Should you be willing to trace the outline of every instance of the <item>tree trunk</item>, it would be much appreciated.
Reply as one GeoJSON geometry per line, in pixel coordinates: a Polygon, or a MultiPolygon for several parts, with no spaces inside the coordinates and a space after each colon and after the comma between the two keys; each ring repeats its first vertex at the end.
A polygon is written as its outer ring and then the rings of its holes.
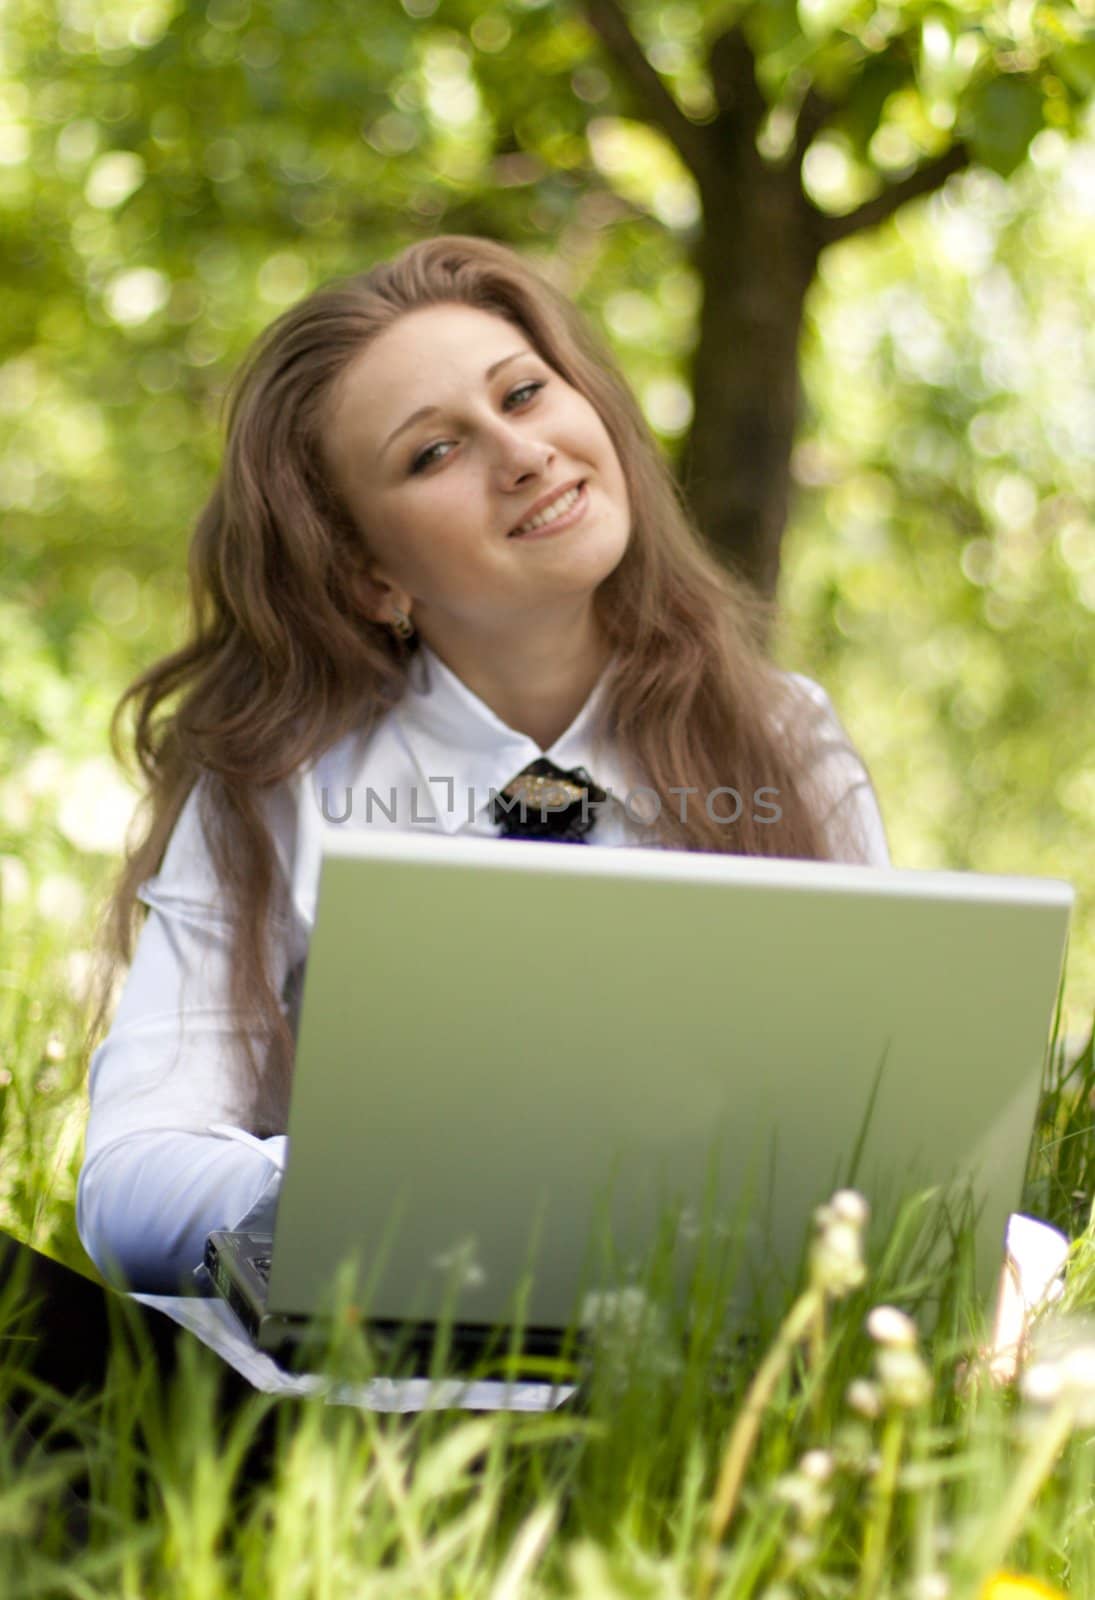
{"type": "Polygon", "coordinates": [[[839,106],[810,84],[798,107],[793,138],[782,159],[764,160],[756,147],[769,107],[757,82],[755,61],[740,19],[710,43],[707,66],[718,111],[713,121],[698,124],[687,117],[640,45],[621,0],[581,0],[586,19],[623,74],[639,109],[669,137],[700,187],[704,233],[693,257],[702,281],[703,305],[692,372],[694,423],[678,464],[679,478],[695,518],[717,556],[770,600],[775,600],[791,487],[790,467],[799,400],[798,349],[804,303],[822,248],[882,223],[909,200],[931,193],[970,158],[961,140],[884,187],[845,215],[831,216],[816,209],[802,186],[801,166],[809,147],[839,106]]]}
{"type": "Polygon", "coordinates": [[[703,305],[692,371],[695,422],[680,459],[680,478],[697,522],[719,557],[767,597],[774,598],[779,576],[781,542],[791,490],[790,467],[799,403],[798,352],[804,300],[816,268],[817,250],[809,213],[803,203],[796,166],[772,167],[739,141],[725,146],[726,159],[717,190],[704,183],[704,234],[694,257],[703,285],[703,305]]]}

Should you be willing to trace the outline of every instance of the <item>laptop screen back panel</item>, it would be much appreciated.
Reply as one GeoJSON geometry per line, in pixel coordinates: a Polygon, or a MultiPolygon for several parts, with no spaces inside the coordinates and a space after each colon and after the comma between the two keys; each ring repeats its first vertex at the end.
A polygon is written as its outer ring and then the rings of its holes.
{"type": "Polygon", "coordinates": [[[633,850],[598,850],[387,835],[336,836],[325,861],[304,997],[290,1127],[292,1153],[279,1206],[269,1308],[301,1316],[317,1308],[340,1262],[353,1256],[374,1280],[366,1310],[381,1320],[436,1318],[447,1293],[453,1316],[470,1323],[508,1322],[533,1248],[533,1278],[522,1319],[533,1327],[562,1327],[592,1283],[589,1246],[598,1218],[609,1218],[619,1266],[641,1259],[667,1200],[700,1211],[713,1155],[727,1216],[749,1195],[752,1258],[773,1284],[793,1278],[812,1209],[847,1179],[868,1108],[872,1110],[855,1180],[881,1212],[909,1189],[971,1175],[982,1210],[978,1237],[981,1286],[987,1297],[997,1274],[1007,1212],[1016,1208],[1073,895],[1067,884],[633,850]]]}

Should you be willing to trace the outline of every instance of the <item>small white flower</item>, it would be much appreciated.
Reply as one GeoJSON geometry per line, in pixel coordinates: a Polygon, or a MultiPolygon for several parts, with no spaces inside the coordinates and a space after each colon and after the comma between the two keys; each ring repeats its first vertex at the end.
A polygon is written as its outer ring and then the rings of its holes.
{"type": "Polygon", "coordinates": [[[834,1298],[841,1298],[860,1286],[866,1280],[866,1268],[863,1257],[863,1236],[869,1216],[869,1208],[863,1197],[851,1190],[839,1190],[827,1203],[814,1211],[815,1234],[809,1256],[810,1276],[813,1287],[834,1298]]]}
{"type": "Polygon", "coordinates": [[[819,1525],[832,1511],[833,1499],[823,1488],[824,1479],[816,1462],[811,1462],[808,1472],[802,1469],[810,1457],[825,1457],[829,1464],[824,1477],[831,1475],[832,1462],[826,1451],[807,1452],[796,1472],[778,1479],[774,1487],[776,1498],[795,1509],[800,1533],[808,1533],[819,1525]]]}
{"type": "Polygon", "coordinates": [[[801,1514],[807,1513],[813,1506],[816,1495],[815,1487],[797,1474],[789,1474],[778,1479],[774,1486],[774,1495],[782,1502],[791,1506],[801,1514]]]}
{"type": "Polygon", "coordinates": [[[586,1293],[581,1312],[581,1326],[589,1337],[595,1361],[609,1373],[613,1385],[623,1387],[640,1371],[649,1376],[674,1376],[681,1368],[679,1348],[662,1308],[637,1286],[630,1285],[620,1289],[586,1293]]]}
{"type": "Polygon", "coordinates": [[[882,1408],[881,1394],[878,1385],[867,1379],[860,1378],[852,1381],[848,1387],[845,1397],[848,1406],[862,1416],[872,1420],[879,1416],[882,1408]]]}
{"type": "Polygon", "coordinates": [[[916,1325],[908,1315],[893,1306],[881,1305],[873,1308],[867,1318],[867,1331],[878,1344],[885,1346],[915,1349],[918,1341],[916,1325]]]}
{"type": "Polygon", "coordinates": [[[829,1203],[830,1208],[837,1219],[857,1227],[861,1230],[865,1229],[870,1217],[870,1207],[864,1196],[853,1190],[845,1189],[834,1194],[829,1203]]]}
{"type": "Polygon", "coordinates": [[[809,1535],[801,1532],[792,1535],[786,1540],[783,1548],[788,1561],[796,1567],[801,1566],[810,1561],[816,1552],[816,1543],[809,1535]]]}
{"type": "Polygon", "coordinates": [[[836,1466],[831,1452],[821,1449],[812,1449],[803,1455],[798,1466],[799,1473],[809,1481],[820,1484],[829,1481],[836,1466]]]}
{"type": "Polygon", "coordinates": [[[1020,1385],[1023,1398],[1035,1406],[1049,1406],[1055,1404],[1064,1390],[1064,1378],[1059,1366],[1048,1362],[1040,1362],[1027,1368],[1022,1376],[1020,1385]]]}
{"type": "Polygon", "coordinates": [[[702,1230],[698,1219],[693,1208],[687,1207],[680,1212],[677,1224],[678,1238],[683,1242],[690,1242],[700,1237],[702,1230]]]}
{"type": "Polygon", "coordinates": [[[636,1286],[630,1285],[621,1289],[587,1293],[583,1302],[581,1320],[582,1328],[602,1330],[611,1327],[622,1332],[628,1337],[637,1337],[645,1320],[656,1316],[656,1309],[645,1293],[636,1286]]]}
{"type": "Polygon", "coordinates": [[[1095,1317],[1074,1315],[1047,1317],[1039,1323],[1032,1338],[1032,1361],[1021,1378],[1021,1393],[1030,1404],[1041,1407],[1067,1402],[1074,1408],[1076,1424],[1083,1427],[1095,1426],[1095,1317]]]}
{"type": "Polygon", "coordinates": [[[448,1275],[455,1274],[455,1285],[464,1289],[472,1289],[482,1286],[486,1279],[486,1274],[476,1258],[475,1242],[469,1239],[460,1242],[447,1251],[436,1256],[433,1263],[438,1270],[448,1275]]]}
{"type": "Polygon", "coordinates": [[[914,1580],[910,1595],[910,1600],[947,1600],[951,1592],[949,1581],[945,1575],[939,1572],[927,1574],[914,1580]]]}
{"type": "Polygon", "coordinates": [[[866,1280],[866,1268],[863,1260],[861,1229],[834,1217],[828,1208],[821,1208],[817,1215],[819,1230],[812,1247],[810,1258],[811,1278],[815,1285],[835,1298],[840,1298],[861,1285],[866,1280]]]}
{"type": "Polygon", "coordinates": [[[905,1345],[882,1345],[876,1353],[876,1367],[884,1404],[901,1409],[915,1409],[926,1403],[931,1397],[933,1386],[931,1373],[916,1350],[905,1345]]]}

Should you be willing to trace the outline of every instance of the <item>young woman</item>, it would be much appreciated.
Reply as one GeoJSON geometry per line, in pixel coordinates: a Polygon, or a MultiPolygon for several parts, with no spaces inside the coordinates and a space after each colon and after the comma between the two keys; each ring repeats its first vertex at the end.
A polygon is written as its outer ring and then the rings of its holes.
{"type": "Polygon", "coordinates": [[[536,781],[561,773],[569,808],[548,836],[598,846],[629,845],[888,864],[885,835],[868,776],[819,686],[775,669],[755,643],[766,609],[707,552],[630,390],[575,308],[509,249],[484,240],[450,235],[417,244],[366,274],[317,291],[281,317],[259,342],[235,385],[223,471],[193,535],[191,641],[141,675],[120,703],[136,705],[136,750],[148,789],[145,833],[129,858],[113,905],[112,956],[133,963],[109,1032],[91,1060],[89,1129],[78,1194],[79,1235],[104,1274],[137,1290],[169,1293],[192,1281],[209,1231],[268,1222],[280,1186],[297,1004],[312,923],[321,840],[325,827],[426,827],[479,836],[512,831],[498,795],[543,797],[536,781]]]}

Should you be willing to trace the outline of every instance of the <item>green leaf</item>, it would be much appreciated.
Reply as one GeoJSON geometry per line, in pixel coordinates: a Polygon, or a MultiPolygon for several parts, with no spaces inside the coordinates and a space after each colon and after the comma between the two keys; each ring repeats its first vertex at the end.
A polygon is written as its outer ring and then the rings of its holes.
{"type": "Polygon", "coordinates": [[[1006,177],[1011,175],[1024,159],[1032,139],[1044,126],[1044,97],[1038,82],[1030,76],[1014,75],[996,78],[980,84],[968,98],[965,108],[969,124],[966,130],[966,137],[977,161],[1006,177]]]}
{"type": "Polygon", "coordinates": [[[1066,47],[1054,53],[1052,60],[1053,67],[1064,82],[1078,95],[1086,97],[1095,92],[1095,41],[1066,47]]]}

